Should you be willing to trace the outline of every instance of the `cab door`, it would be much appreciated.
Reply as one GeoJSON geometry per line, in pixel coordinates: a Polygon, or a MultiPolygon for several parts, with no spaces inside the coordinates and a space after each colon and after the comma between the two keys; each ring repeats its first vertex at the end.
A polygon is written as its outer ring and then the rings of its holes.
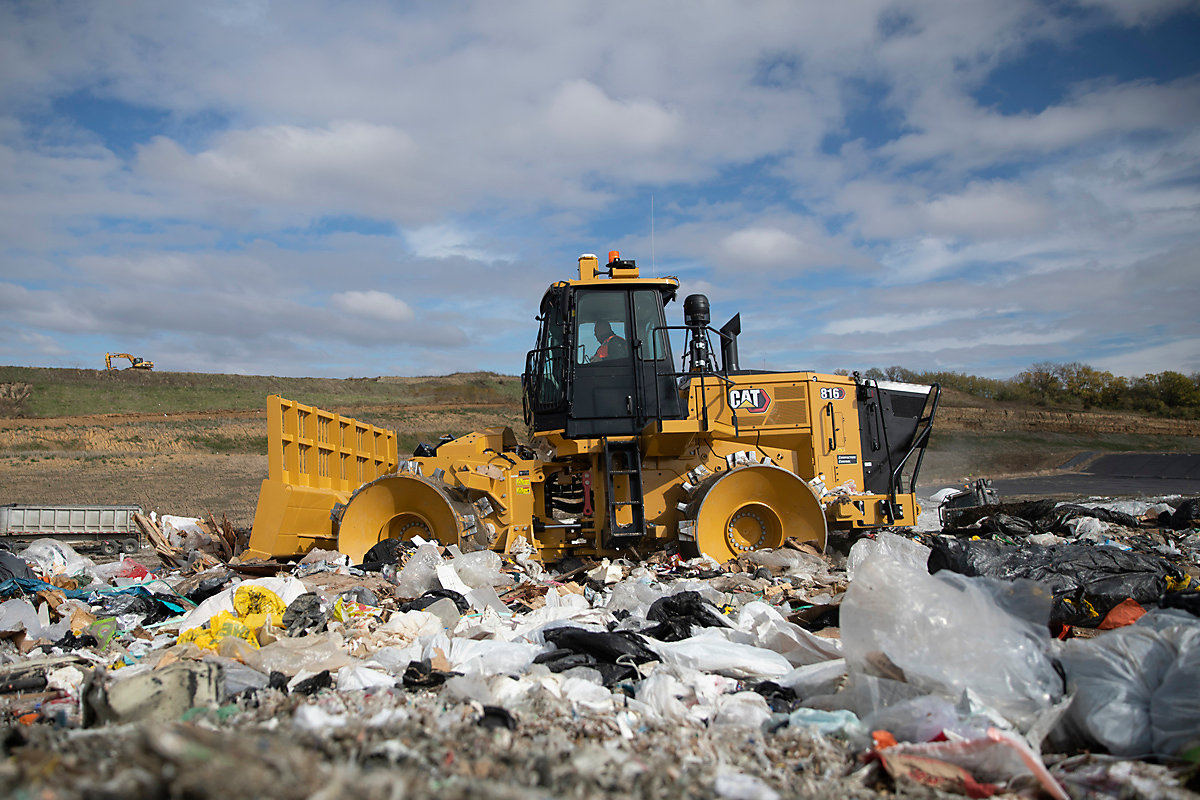
{"type": "Polygon", "coordinates": [[[566,432],[568,439],[638,434],[650,419],[677,418],[681,404],[671,376],[672,356],[664,326],[663,295],[656,288],[615,288],[577,290],[574,306],[571,400],[566,432]]]}

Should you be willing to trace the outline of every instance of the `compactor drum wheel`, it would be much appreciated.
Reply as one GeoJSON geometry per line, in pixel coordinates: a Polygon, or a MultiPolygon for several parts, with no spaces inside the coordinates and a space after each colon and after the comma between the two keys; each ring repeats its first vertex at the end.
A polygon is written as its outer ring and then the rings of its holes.
{"type": "Polygon", "coordinates": [[[460,505],[443,487],[419,475],[401,473],[383,476],[360,487],[349,500],[341,514],[338,537],[338,550],[357,562],[379,541],[389,538],[410,539],[415,536],[438,541],[444,545],[457,544],[462,530],[456,507],[460,505]]]}
{"type": "Polygon", "coordinates": [[[820,550],[824,549],[827,530],[824,510],[814,492],[801,478],[779,467],[764,465],[749,465],[713,476],[696,488],[679,525],[680,548],[693,557],[702,553],[722,563],[747,551],[780,547],[788,536],[808,542],[820,550]]]}

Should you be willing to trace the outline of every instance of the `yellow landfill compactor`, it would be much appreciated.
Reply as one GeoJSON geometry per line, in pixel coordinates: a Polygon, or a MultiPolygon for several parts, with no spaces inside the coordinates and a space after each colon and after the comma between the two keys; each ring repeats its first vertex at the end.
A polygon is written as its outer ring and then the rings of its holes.
{"type": "Polygon", "coordinates": [[[520,443],[511,428],[491,428],[418,448],[411,458],[397,458],[395,433],[273,396],[269,400],[269,476],[262,484],[247,556],[296,558],[314,547],[339,550],[358,562],[381,539],[419,537],[463,549],[525,550],[532,545],[547,562],[570,556],[643,555],[674,541],[685,556],[708,555],[720,563],[749,550],[779,547],[790,536],[823,549],[828,530],[914,525],[919,511],[913,491],[940,394],[940,387],[867,380],[854,376],[741,369],[738,364],[739,314],[718,331],[710,327],[709,302],[702,294],[685,298],[683,326],[669,326],[663,309],[677,296],[677,278],[641,278],[636,264],[613,251],[604,267],[593,254],[579,257],[579,279],[555,282],[541,300],[537,345],[528,353],[522,380],[527,439],[520,443]],[[675,368],[672,337],[685,345],[680,370],[675,368]]]}

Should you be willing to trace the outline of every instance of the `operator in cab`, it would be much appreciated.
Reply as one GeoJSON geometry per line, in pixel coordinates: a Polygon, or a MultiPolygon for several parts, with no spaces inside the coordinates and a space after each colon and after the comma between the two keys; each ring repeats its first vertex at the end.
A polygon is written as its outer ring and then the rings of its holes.
{"type": "Polygon", "coordinates": [[[591,360],[592,363],[611,359],[628,357],[629,353],[627,341],[613,332],[610,324],[606,321],[600,321],[594,324],[594,334],[600,346],[591,360]]]}

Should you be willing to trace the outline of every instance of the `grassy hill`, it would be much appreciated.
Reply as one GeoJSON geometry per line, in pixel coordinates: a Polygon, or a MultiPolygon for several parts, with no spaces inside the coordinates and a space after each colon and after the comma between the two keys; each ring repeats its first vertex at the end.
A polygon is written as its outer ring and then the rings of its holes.
{"type": "Polygon", "coordinates": [[[257,410],[264,407],[266,395],[277,394],[322,408],[339,409],[375,405],[452,403],[457,402],[475,404],[520,403],[519,378],[482,372],[436,377],[383,377],[351,379],[301,378],[126,370],[117,371],[15,367],[0,367],[0,384],[29,384],[31,394],[14,416],[37,418],[109,414],[257,410]]]}

